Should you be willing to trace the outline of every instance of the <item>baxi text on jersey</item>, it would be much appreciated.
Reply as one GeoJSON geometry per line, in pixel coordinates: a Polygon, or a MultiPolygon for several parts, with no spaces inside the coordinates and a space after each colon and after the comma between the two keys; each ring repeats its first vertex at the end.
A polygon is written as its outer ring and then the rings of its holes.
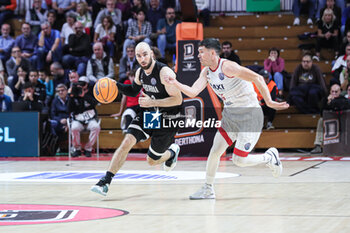
{"type": "Polygon", "coordinates": [[[204,121],[194,119],[190,119],[188,118],[184,120],[176,120],[165,118],[163,118],[163,128],[220,128],[221,126],[221,121],[214,118],[210,118],[204,121]]]}

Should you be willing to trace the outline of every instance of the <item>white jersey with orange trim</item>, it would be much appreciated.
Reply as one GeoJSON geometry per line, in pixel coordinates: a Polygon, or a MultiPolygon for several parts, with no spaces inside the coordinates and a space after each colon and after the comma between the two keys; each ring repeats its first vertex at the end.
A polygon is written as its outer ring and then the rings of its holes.
{"type": "Polygon", "coordinates": [[[210,85],[214,91],[223,101],[225,106],[230,107],[258,107],[260,106],[258,101],[256,92],[254,90],[252,83],[235,77],[229,77],[225,75],[222,70],[222,65],[227,59],[220,58],[218,67],[214,70],[208,69],[208,73],[207,78],[210,85]]]}

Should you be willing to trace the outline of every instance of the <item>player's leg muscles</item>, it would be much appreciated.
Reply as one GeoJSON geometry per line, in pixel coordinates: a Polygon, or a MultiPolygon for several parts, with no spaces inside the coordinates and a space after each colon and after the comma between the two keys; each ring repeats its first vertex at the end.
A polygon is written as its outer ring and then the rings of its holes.
{"type": "Polygon", "coordinates": [[[133,135],[129,133],[127,134],[126,134],[121,144],[115,152],[109,166],[108,171],[112,172],[113,174],[117,173],[124,163],[128,154],[131,149],[137,142],[137,140],[134,135],[133,135]]]}
{"type": "Polygon", "coordinates": [[[216,172],[220,162],[220,158],[226,150],[229,145],[219,131],[218,130],[214,138],[212,147],[211,148],[207,162],[206,171],[206,183],[209,184],[213,184],[214,182],[216,172]]]}

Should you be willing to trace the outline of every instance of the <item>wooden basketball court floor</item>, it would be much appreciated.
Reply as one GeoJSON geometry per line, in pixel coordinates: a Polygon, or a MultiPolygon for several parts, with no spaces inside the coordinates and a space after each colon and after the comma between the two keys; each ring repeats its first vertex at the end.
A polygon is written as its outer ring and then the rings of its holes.
{"type": "MultiPolygon", "coordinates": [[[[204,173],[200,173],[200,179],[192,179],[185,174],[184,179],[168,180],[114,181],[106,198],[88,190],[97,180],[65,182],[28,180],[28,181],[1,178],[1,175],[20,173],[51,171],[105,171],[109,162],[92,160],[52,161],[0,160],[0,204],[33,205],[37,204],[98,207],[117,209],[126,211],[127,215],[103,219],[54,223],[3,226],[0,218],[0,233],[24,233],[80,233],[115,233],[119,232],[136,233],[170,233],[174,232],[189,233],[235,233],[301,233],[305,232],[320,233],[350,233],[350,161],[283,161],[284,169],[283,175],[279,179],[273,178],[268,168],[262,166],[239,168],[230,161],[221,161],[218,172],[240,175],[226,178],[217,178],[215,186],[217,200],[189,200],[188,196],[196,191],[204,183],[204,173]]],[[[206,160],[185,161],[181,160],[173,172],[177,174],[188,172],[205,172],[206,160]]],[[[162,172],[162,166],[151,167],[144,161],[126,161],[122,171],[162,172]]],[[[92,217],[95,212],[89,212],[92,217]]]]}

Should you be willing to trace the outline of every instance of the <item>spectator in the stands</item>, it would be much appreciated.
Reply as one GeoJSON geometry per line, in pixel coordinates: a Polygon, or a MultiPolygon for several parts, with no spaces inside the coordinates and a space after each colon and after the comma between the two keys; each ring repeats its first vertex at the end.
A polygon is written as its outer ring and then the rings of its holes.
{"type": "Polygon", "coordinates": [[[9,24],[6,23],[1,26],[0,46],[0,58],[4,64],[8,58],[9,60],[9,58],[11,54],[11,48],[13,47],[14,43],[14,39],[9,35],[11,28],[9,24]]]}
{"type": "Polygon", "coordinates": [[[65,14],[70,11],[73,11],[76,7],[76,1],[74,0],[52,0],[52,8],[56,11],[57,15],[57,20],[60,27],[62,27],[63,24],[65,19],[65,14]]]}
{"type": "Polygon", "coordinates": [[[210,24],[210,15],[209,4],[209,0],[195,0],[195,1],[197,8],[197,14],[201,17],[203,18],[204,26],[205,27],[209,26],[210,24]]]}
{"type": "Polygon", "coordinates": [[[86,75],[88,78],[90,82],[95,82],[99,79],[104,77],[108,77],[114,79],[115,74],[113,61],[111,57],[106,54],[103,49],[103,46],[101,42],[98,42],[94,44],[93,49],[93,54],[87,65],[86,75]]]}
{"type": "Polygon", "coordinates": [[[315,14],[315,12],[316,0],[293,0],[292,10],[295,18],[293,24],[295,26],[300,25],[300,18],[299,18],[302,12],[305,12],[308,16],[307,23],[308,25],[312,25],[313,24],[313,20],[312,20],[315,14]]]}
{"type": "Polygon", "coordinates": [[[7,83],[12,89],[17,81],[17,70],[19,66],[24,67],[25,70],[29,71],[31,67],[30,62],[28,59],[21,56],[21,50],[18,46],[14,46],[11,51],[11,57],[6,63],[6,68],[8,76],[7,83]]]}
{"type": "Polygon", "coordinates": [[[18,46],[21,50],[22,51],[21,56],[30,60],[32,68],[33,67],[37,67],[36,60],[37,62],[37,57],[36,52],[38,45],[38,40],[37,36],[31,33],[31,29],[30,24],[26,23],[23,23],[21,28],[22,34],[16,37],[15,42],[15,46],[18,46]]]}
{"type": "Polygon", "coordinates": [[[40,82],[38,82],[38,73],[36,70],[32,69],[29,73],[29,82],[33,84],[32,85],[34,89],[34,97],[36,100],[38,102],[45,106],[46,96],[46,86],[40,82]]]}
{"type": "Polygon", "coordinates": [[[339,76],[340,85],[342,90],[346,90],[346,88],[350,82],[350,56],[347,56],[346,61],[346,65],[347,63],[346,68],[345,66],[339,76]]]}
{"type": "Polygon", "coordinates": [[[321,103],[321,116],[318,121],[315,140],[314,143],[315,147],[309,152],[312,154],[318,154],[323,152],[322,146],[323,142],[323,119],[322,114],[323,116],[323,110],[336,110],[339,106],[339,104],[342,105],[347,101],[349,106],[350,104],[350,100],[347,100],[346,97],[340,95],[341,93],[341,89],[339,85],[337,84],[333,84],[330,89],[330,92],[328,96],[324,98],[323,99],[321,103]]]}
{"type": "MultiPolygon", "coordinates": [[[[158,61],[164,64],[168,65],[168,64],[167,60],[163,57],[162,56],[159,49],[155,46],[151,46],[151,49],[153,53],[153,58],[158,61]]],[[[176,54],[172,55],[175,56],[175,55],[176,54]]]]}
{"type": "Polygon", "coordinates": [[[94,43],[99,42],[101,42],[104,46],[105,50],[108,51],[108,55],[113,58],[114,56],[115,50],[115,46],[114,42],[115,40],[116,28],[113,23],[112,18],[109,16],[104,16],[101,22],[97,27],[95,31],[94,38],[94,43]]]}
{"type": "Polygon", "coordinates": [[[93,25],[96,19],[98,14],[98,13],[106,7],[106,0],[96,0],[92,1],[91,5],[92,9],[92,12],[91,17],[92,15],[93,25]]]}
{"type": "Polygon", "coordinates": [[[176,48],[176,25],[182,22],[176,19],[175,18],[175,12],[174,8],[167,8],[166,10],[166,14],[165,18],[159,20],[157,26],[157,35],[158,33],[157,45],[160,51],[162,57],[165,58],[165,50],[167,49],[174,53],[176,48]]]}
{"type": "Polygon", "coordinates": [[[51,25],[47,22],[43,24],[42,23],[41,28],[42,30],[39,35],[38,48],[37,53],[38,57],[37,62],[37,70],[43,69],[45,65],[45,61],[47,63],[56,62],[61,60],[62,52],[62,50],[59,31],[52,29],[51,30],[51,25]]]}
{"type": "Polygon", "coordinates": [[[235,62],[240,65],[241,65],[240,57],[236,54],[232,48],[232,43],[228,41],[224,41],[222,44],[222,52],[220,56],[222,58],[224,58],[235,62]]]}
{"type": "Polygon", "coordinates": [[[107,0],[106,3],[106,8],[102,10],[98,13],[97,17],[94,23],[94,28],[96,29],[99,24],[102,24],[103,20],[106,16],[110,16],[112,20],[112,25],[116,26],[116,28],[118,24],[120,26],[122,22],[122,15],[121,11],[117,8],[115,8],[116,3],[115,0],[107,0]]]}
{"type": "Polygon", "coordinates": [[[76,70],[72,69],[73,70],[70,70],[68,75],[69,77],[69,82],[70,82],[68,86],[67,85],[68,89],[68,92],[72,91],[70,90],[75,83],[78,83],[79,79],[80,78],[78,72],[77,74],[76,70]]]}
{"type": "Polygon", "coordinates": [[[39,82],[45,85],[46,89],[46,102],[48,106],[54,95],[54,86],[53,81],[47,74],[46,70],[45,69],[43,70],[39,70],[38,73],[38,82],[39,82]]]}
{"type": "Polygon", "coordinates": [[[91,46],[90,42],[90,38],[84,31],[84,27],[81,22],[75,22],[74,27],[75,33],[71,34],[68,39],[68,43],[66,46],[66,55],[63,56],[62,61],[63,65],[66,69],[70,69],[74,67],[76,68],[79,75],[81,76],[85,75],[86,71],[86,66],[88,59],[89,61],[91,46]]]}
{"type": "Polygon", "coordinates": [[[69,86],[69,72],[68,70],[64,70],[62,64],[58,62],[53,62],[50,67],[51,74],[52,74],[54,78],[53,79],[54,88],[56,88],[58,84],[62,83],[66,85],[67,86],[69,86]]]}
{"type": "Polygon", "coordinates": [[[126,47],[130,44],[136,44],[142,41],[148,43],[149,45],[153,45],[151,41],[150,36],[152,32],[152,27],[150,23],[151,22],[146,21],[145,18],[146,14],[144,10],[140,8],[137,12],[137,20],[133,20],[130,25],[130,22],[128,28],[126,35],[126,39],[123,46],[123,56],[126,56],[126,47]]]}
{"type": "Polygon", "coordinates": [[[47,21],[47,15],[48,11],[42,8],[42,0],[34,0],[33,3],[33,7],[32,9],[28,9],[26,13],[25,22],[32,26],[32,32],[35,36],[36,35],[41,31],[41,24],[47,21]]]}
{"type": "Polygon", "coordinates": [[[72,156],[76,157],[81,155],[81,149],[80,132],[85,129],[90,130],[89,139],[84,148],[84,153],[86,157],[91,157],[91,152],[99,134],[100,130],[100,126],[97,119],[97,113],[96,108],[97,102],[95,98],[93,97],[89,91],[88,85],[89,81],[87,77],[83,76],[79,78],[79,82],[71,88],[69,90],[68,111],[72,117],[71,127],[72,133],[72,142],[74,149],[72,156]]]}
{"type": "Polygon", "coordinates": [[[132,16],[133,17],[129,18],[128,22],[129,26],[130,24],[133,20],[137,20],[137,15],[139,10],[143,10],[145,13],[146,15],[147,9],[148,9],[146,4],[144,0],[132,0],[133,4],[132,9],[131,7],[131,12],[132,16]]]}
{"type": "Polygon", "coordinates": [[[3,0],[1,1],[0,2],[0,25],[3,25],[6,20],[10,19],[14,16],[14,12],[17,6],[17,1],[15,0],[3,0]]]}
{"type": "Polygon", "coordinates": [[[5,85],[4,88],[4,94],[10,97],[12,102],[14,101],[14,95],[12,89],[7,85],[6,85],[4,76],[1,73],[0,76],[0,82],[4,84],[5,85]]]}
{"type": "Polygon", "coordinates": [[[339,25],[337,20],[331,9],[328,8],[324,10],[324,12],[322,18],[318,23],[317,39],[316,44],[316,55],[312,58],[319,62],[320,60],[320,54],[321,48],[332,48],[335,53],[335,56],[337,59],[339,51],[338,53],[339,48],[338,47],[339,25]]]}
{"type": "Polygon", "coordinates": [[[127,19],[132,18],[131,9],[132,8],[130,0],[117,0],[116,5],[116,9],[117,7],[120,11],[121,9],[122,15],[122,20],[123,22],[129,20],[127,19]]]}
{"type": "Polygon", "coordinates": [[[3,80],[1,78],[0,80],[0,112],[7,112],[12,111],[12,102],[11,97],[5,94],[5,84],[3,80]]]}
{"type": "Polygon", "coordinates": [[[139,66],[139,65],[136,59],[135,52],[135,46],[134,44],[130,44],[126,49],[127,56],[121,58],[119,64],[119,79],[118,81],[123,83],[126,79],[127,80],[129,72],[133,69],[137,69],[139,66]]]}
{"type": "Polygon", "coordinates": [[[273,79],[277,86],[278,92],[278,96],[281,100],[283,97],[283,77],[282,73],[285,67],[285,63],[283,58],[280,57],[280,51],[278,48],[274,47],[269,50],[269,56],[268,58],[264,60],[264,69],[268,71],[271,74],[270,79],[273,79]]]}
{"type": "MultiPolygon", "coordinates": [[[[139,105],[138,100],[139,102],[140,92],[136,97],[132,97],[124,95],[122,97],[121,103],[120,105],[119,112],[115,114],[112,114],[111,117],[121,117],[121,128],[124,134],[125,133],[126,133],[128,127],[139,110],[139,105]]],[[[134,80],[135,76],[135,70],[130,70],[132,71],[128,72],[128,76],[127,80],[125,80],[124,84],[132,84],[134,80]]]]}
{"type": "Polygon", "coordinates": [[[25,82],[23,85],[23,93],[20,98],[19,101],[20,102],[26,103],[27,106],[22,110],[36,111],[41,112],[41,111],[43,107],[41,103],[39,103],[35,97],[34,93],[34,89],[33,84],[29,82],[25,82]]]}
{"type": "Polygon", "coordinates": [[[320,69],[317,65],[312,63],[312,58],[311,54],[307,53],[302,56],[301,64],[299,64],[293,72],[290,87],[290,91],[289,95],[291,103],[295,105],[300,112],[305,114],[312,113],[320,113],[319,104],[320,100],[327,94],[327,90],[324,78],[322,77],[322,73],[320,69]]]}
{"type": "MultiPolygon", "coordinates": [[[[257,93],[258,100],[263,111],[264,115],[267,119],[266,130],[270,130],[275,128],[272,123],[275,117],[276,111],[276,110],[267,106],[263,98],[263,97],[258,89],[255,84],[253,84],[255,92],[257,93]]],[[[271,75],[267,70],[263,69],[259,71],[259,74],[263,77],[266,84],[270,93],[271,97],[272,100],[275,101],[277,96],[278,90],[275,82],[270,78],[271,75]]]]}
{"type": "Polygon", "coordinates": [[[152,33],[156,35],[157,29],[157,24],[159,20],[164,19],[165,15],[164,11],[160,8],[160,4],[159,0],[150,0],[149,3],[150,6],[147,12],[146,16],[147,20],[151,23],[152,29],[152,33]]]}
{"type": "Polygon", "coordinates": [[[19,66],[17,69],[17,77],[18,77],[17,81],[12,90],[14,95],[14,99],[17,100],[22,95],[22,91],[24,87],[24,84],[29,81],[28,76],[29,69],[28,71],[27,68],[22,66],[19,66]]]}
{"type": "Polygon", "coordinates": [[[92,26],[92,18],[90,13],[88,10],[88,6],[86,2],[81,2],[77,4],[77,21],[82,23],[83,26],[85,31],[88,35],[90,35],[92,26]]]}
{"type": "Polygon", "coordinates": [[[60,29],[61,31],[61,28],[57,20],[57,15],[55,11],[53,10],[49,10],[47,16],[47,20],[51,26],[51,28],[59,31],[60,29]]]}
{"type": "Polygon", "coordinates": [[[69,117],[68,106],[68,93],[67,86],[63,84],[59,84],[56,88],[56,92],[57,94],[53,100],[51,106],[50,113],[52,132],[60,138],[61,138],[64,133],[67,132],[67,118],[69,117]]]}
{"type": "Polygon", "coordinates": [[[61,42],[62,40],[62,45],[67,45],[68,43],[68,39],[70,35],[74,33],[74,29],[73,28],[74,24],[76,21],[76,14],[73,12],[67,12],[66,15],[66,22],[64,23],[60,32],[61,42]]]}
{"type": "Polygon", "coordinates": [[[332,86],[332,84],[336,83],[340,84],[339,77],[340,73],[343,69],[343,68],[347,66],[346,61],[346,59],[349,55],[350,57],[350,44],[347,44],[345,48],[345,55],[339,56],[335,62],[332,67],[332,74],[333,78],[330,81],[330,86],[332,86]]]}
{"type": "Polygon", "coordinates": [[[345,8],[345,1],[347,0],[319,0],[316,14],[316,18],[317,22],[322,16],[324,12],[324,10],[328,8],[333,10],[334,15],[335,15],[339,25],[340,25],[342,14],[342,12],[345,8]]]}

